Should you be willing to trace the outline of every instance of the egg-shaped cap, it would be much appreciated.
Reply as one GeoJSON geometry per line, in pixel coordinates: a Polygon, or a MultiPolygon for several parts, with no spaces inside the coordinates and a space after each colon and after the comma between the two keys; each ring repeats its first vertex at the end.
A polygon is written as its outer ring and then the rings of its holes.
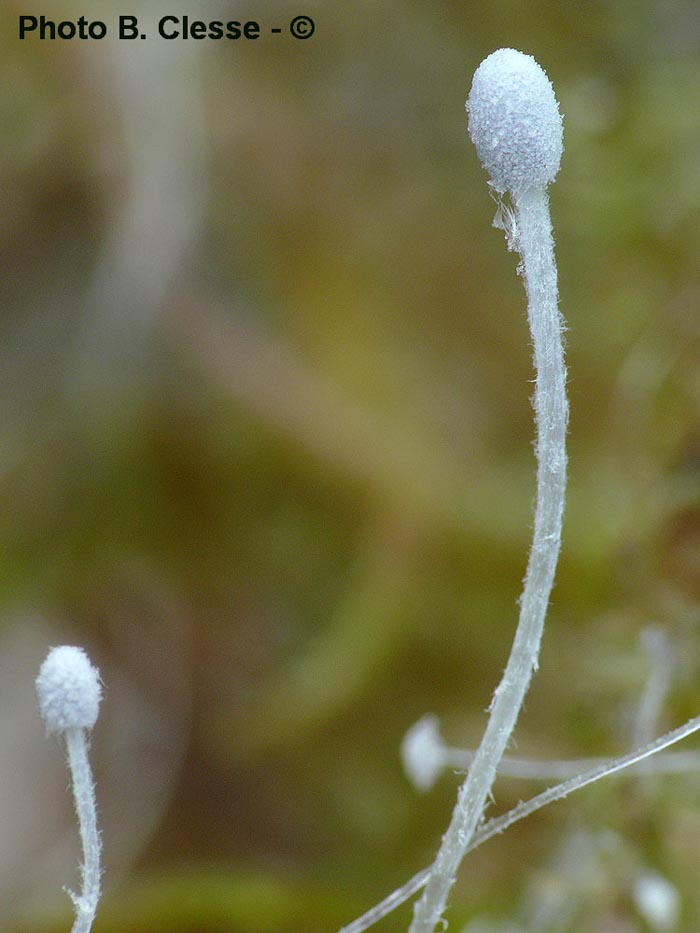
{"type": "Polygon", "coordinates": [[[78,647],[64,645],[52,648],[41,666],[35,683],[40,711],[48,732],[60,732],[72,727],[91,728],[97,719],[102,690],[98,670],[92,666],[84,650],[78,647]]]}
{"type": "Polygon", "coordinates": [[[482,62],[475,72],[467,104],[469,132],[480,160],[490,177],[493,186],[500,194],[506,191],[517,192],[532,188],[543,188],[553,181],[559,169],[563,146],[563,126],[558,104],[548,77],[533,57],[509,48],[496,50],[482,62]]]}

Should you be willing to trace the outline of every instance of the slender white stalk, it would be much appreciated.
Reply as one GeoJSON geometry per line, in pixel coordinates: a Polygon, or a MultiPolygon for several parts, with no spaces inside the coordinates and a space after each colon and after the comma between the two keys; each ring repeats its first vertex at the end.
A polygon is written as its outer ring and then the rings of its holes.
{"type": "Polygon", "coordinates": [[[93,780],[87,752],[87,734],[85,729],[73,728],[66,730],[65,735],[68,761],[72,779],[73,794],[83,853],[83,862],[81,866],[82,889],[80,895],[70,892],[76,912],[76,917],[71,933],[90,933],[100,897],[100,886],[101,870],[100,865],[101,843],[97,825],[96,804],[93,780]]]}
{"type": "MultiPolygon", "coordinates": [[[[700,730],[700,717],[696,717],[645,746],[618,758],[604,760],[590,769],[546,790],[527,801],[522,802],[502,816],[490,820],[478,828],[466,848],[466,853],[471,851],[494,836],[502,833],[512,825],[551,803],[555,802],[601,779],[628,769],[634,769],[635,773],[651,771],[652,762],[659,759],[652,758],[664,749],[700,730]]],[[[342,928],[338,933],[362,933],[387,915],[425,887],[431,875],[433,865],[418,872],[403,885],[354,921],[342,928]]]]}
{"type": "MultiPolygon", "coordinates": [[[[429,715],[423,717],[409,729],[402,743],[402,757],[407,775],[419,792],[429,791],[442,772],[447,769],[467,770],[475,758],[475,751],[446,745],[441,738],[437,717],[429,715]]],[[[528,759],[504,755],[499,764],[497,771],[498,776],[532,781],[553,780],[562,781],[606,764],[610,760],[602,757],[544,760],[528,759]]],[[[700,772],[700,751],[695,750],[659,754],[630,768],[635,774],[654,775],[700,772]]],[[[634,742],[635,747],[641,747],[652,737],[646,731],[640,740],[634,742]]],[[[650,676],[656,676],[653,670],[650,676]]],[[[642,697],[647,696],[647,689],[642,697]]]]}
{"type": "MultiPolygon", "coordinates": [[[[576,777],[582,773],[604,766],[609,763],[609,759],[599,757],[565,760],[531,760],[504,756],[498,768],[499,776],[532,781],[555,780],[564,780],[576,777]]],[[[657,755],[650,759],[641,761],[635,766],[630,766],[630,770],[636,775],[668,775],[688,773],[700,773],[700,751],[683,751],[657,755]]],[[[467,766],[473,758],[474,752],[462,751],[462,767],[467,766]]],[[[459,766],[458,749],[451,762],[452,766],[459,766]]]]}
{"type": "Polygon", "coordinates": [[[424,887],[430,874],[430,866],[419,871],[403,885],[394,891],[355,920],[340,929],[337,933],[362,933],[381,920],[416,894],[424,887]]]}
{"type": "Polygon", "coordinates": [[[82,889],[80,895],[69,892],[73,901],[76,915],[71,933],[90,933],[100,897],[100,862],[101,844],[97,824],[94,784],[88,758],[88,731],[96,723],[101,697],[101,685],[98,670],[94,668],[83,650],[72,646],[61,646],[51,650],[42,665],[36,681],[36,687],[40,710],[47,732],[64,736],[83,853],[81,869],[82,889]]]}
{"type": "Polygon", "coordinates": [[[561,119],[553,90],[544,72],[531,57],[507,48],[490,55],[476,71],[468,104],[471,137],[497,191],[510,191],[515,209],[515,224],[510,233],[510,245],[520,251],[536,371],[534,404],[537,433],[537,494],[533,538],[521,602],[518,626],[505,672],[494,694],[486,730],[461,789],[451,818],[422,896],[416,904],[409,933],[432,933],[441,918],[460,862],[470,846],[492,788],[496,772],[514,728],[537,661],[545,617],[559,553],[566,480],[565,440],[568,417],[562,339],[562,322],[558,307],[557,277],[546,187],[558,170],[561,153],[561,119]]]}

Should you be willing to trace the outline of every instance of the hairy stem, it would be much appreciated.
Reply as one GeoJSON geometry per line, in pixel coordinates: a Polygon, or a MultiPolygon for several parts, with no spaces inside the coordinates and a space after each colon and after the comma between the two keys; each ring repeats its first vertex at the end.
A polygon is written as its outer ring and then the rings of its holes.
{"type": "Polygon", "coordinates": [[[537,666],[540,643],[559,552],[566,480],[565,438],[568,418],[562,339],[562,323],[557,300],[557,277],[546,189],[529,189],[513,194],[516,216],[516,244],[522,259],[521,267],[528,300],[528,318],[533,341],[536,382],[534,405],[537,430],[537,496],[532,543],[520,606],[520,617],[509,659],[503,677],[494,694],[485,733],[459,793],[450,824],[444,836],[422,896],[416,905],[409,933],[432,933],[441,918],[461,860],[469,847],[482,816],[501,760],[512,733],[533,672],[537,666]]]}
{"type": "Polygon", "coordinates": [[[97,826],[95,797],[93,780],[87,753],[87,738],[85,729],[74,727],[66,730],[65,735],[69,767],[72,775],[73,793],[83,852],[83,862],[81,867],[82,889],[80,895],[71,894],[76,912],[76,917],[71,933],[90,933],[100,895],[100,862],[101,842],[97,826]]]}

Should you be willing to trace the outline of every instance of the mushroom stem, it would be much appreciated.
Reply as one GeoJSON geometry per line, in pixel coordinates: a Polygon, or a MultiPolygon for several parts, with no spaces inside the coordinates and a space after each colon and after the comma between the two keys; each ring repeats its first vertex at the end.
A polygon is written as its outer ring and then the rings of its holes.
{"type": "Polygon", "coordinates": [[[68,728],[65,733],[68,763],[71,774],[75,809],[78,821],[83,854],[83,862],[81,866],[82,889],[80,895],[70,893],[77,913],[71,933],[89,933],[95,916],[100,896],[100,864],[101,842],[97,824],[95,790],[87,752],[87,739],[86,730],[81,728],[68,728]]]}
{"type": "Polygon", "coordinates": [[[497,191],[510,190],[515,210],[515,221],[508,233],[509,247],[520,252],[536,372],[534,406],[537,431],[537,495],[532,543],[520,606],[519,620],[505,672],[495,691],[485,732],[460,790],[454,810],[421,897],[416,904],[409,933],[432,933],[441,919],[461,861],[472,842],[496,776],[497,769],[512,734],[539,655],[540,643],[560,547],[566,480],[566,433],[568,418],[562,336],[562,319],[558,309],[557,275],[546,187],[557,174],[561,152],[561,119],[552,87],[542,69],[532,58],[509,48],[490,55],[476,71],[468,104],[471,137],[497,191]]]}

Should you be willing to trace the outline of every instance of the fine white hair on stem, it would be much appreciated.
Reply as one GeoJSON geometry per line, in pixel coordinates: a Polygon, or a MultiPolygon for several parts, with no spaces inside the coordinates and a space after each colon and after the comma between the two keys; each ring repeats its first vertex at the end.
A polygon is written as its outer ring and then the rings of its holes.
{"type": "MultiPolygon", "coordinates": [[[[700,717],[695,717],[684,724],[646,745],[620,757],[608,759],[581,773],[564,781],[521,803],[503,815],[492,819],[478,827],[466,847],[465,853],[471,851],[494,836],[502,833],[512,825],[540,809],[606,777],[640,765],[670,746],[700,730],[700,717]]],[[[431,877],[433,866],[429,866],[416,873],[403,885],[354,921],[342,928],[338,933],[362,933],[382,919],[425,887],[431,877]]]]}
{"type": "Polygon", "coordinates": [[[534,401],[536,427],[537,489],[533,537],[521,601],[519,620],[507,666],[493,698],[485,732],[460,791],[448,830],[444,835],[424,891],[416,905],[409,933],[431,933],[440,921],[461,860],[471,844],[485,808],[502,757],[510,739],[532,675],[537,666],[541,637],[559,553],[566,480],[565,440],[568,417],[562,335],[562,321],[558,307],[557,275],[546,187],[557,174],[562,151],[562,120],[550,81],[533,57],[511,49],[501,49],[488,56],[476,70],[467,104],[470,136],[497,193],[511,192],[515,215],[509,245],[520,252],[536,373],[534,401]]]}
{"type": "Polygon", "coordinates": [[[94,784],[88,757],[88,731],[96,723],[102,691],[99,674],[81,648],[70,646],[60,646],[51,650],[42,665],[36,681],[36,688],[40,711],[48,733],[62,734],[64,738],[83,853],[81,869],[82,889],[79,895],[69,891],[73,901],[76,915],[71,933],[90,933],[100,896],[100,865],[101,843],[97,823],[94,784]]]}

